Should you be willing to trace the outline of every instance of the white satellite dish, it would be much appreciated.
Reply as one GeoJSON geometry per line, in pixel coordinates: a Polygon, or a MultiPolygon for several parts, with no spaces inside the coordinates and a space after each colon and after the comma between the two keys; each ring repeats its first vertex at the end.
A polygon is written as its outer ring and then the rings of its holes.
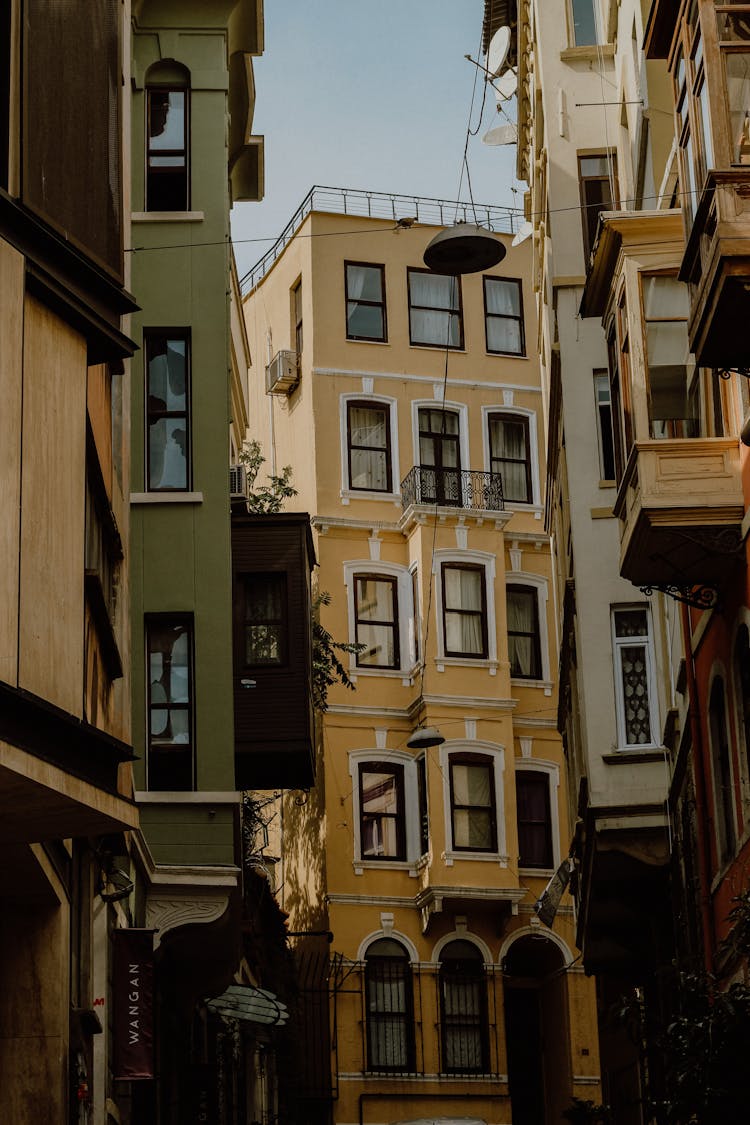
{"type": "Polygon", "coordinates": [[[511,246],[516,247],[528,239],[533,233],[533,224],[528,221],[524,221],[517,232],[512,241],[511,246]]]}
{"type": "Polygon", "coordinates": [[[518,84],[517,72],[510,68],[500,78],[493,82],[493,86],[495,90],[498,103],[503,100],[508,100],[515,94],[518,84]]]}
{"type": "Polygon", "coordinates": [[[511,31],[509,26],[501,26],[493,36],[489,45],[487,59],[487,69],[491,77],[499,75],[507,59],[511,43],[511,31]]]}
{"type": "Polygon", "coordinates": [[[482,137],[483,143],[492,146],[513,144],[517,142],[518,136],[517,126],[513,123],[500,125],[491,129],[482,137]]]}

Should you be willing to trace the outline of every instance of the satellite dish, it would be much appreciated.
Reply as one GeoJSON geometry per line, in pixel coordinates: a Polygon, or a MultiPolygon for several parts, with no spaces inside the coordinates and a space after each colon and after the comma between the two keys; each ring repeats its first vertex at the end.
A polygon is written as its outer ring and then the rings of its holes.
{"type": "Polygon", "coordinates": [[[511,43],[511,31],[509,26],[501,26],[493,36],[489,45],[487,59],[487,69],[491,77],[499,75],[507,59],[511,43]]]}
{"type": "Polygon", "coordinates": [[[533,224],[528,221],[524,221],[517,232],[512,241],[511,246],[516,247],[528,239],[533,233],[533,224]]]}
{"type": "Polygon", "coordinates": [[[497,101],[508,100],[515,94],[518,84],[517,74],[513,69],[509,69],[493,84],[496,94],[497,101]]]}
{"type": "Polygon", "coordinates": [[[518,136],[517,125],[512,124],[504,124],[490,129],[482,138],[483,143],[491,146],[512,144],[517,142],[518,136]]]}

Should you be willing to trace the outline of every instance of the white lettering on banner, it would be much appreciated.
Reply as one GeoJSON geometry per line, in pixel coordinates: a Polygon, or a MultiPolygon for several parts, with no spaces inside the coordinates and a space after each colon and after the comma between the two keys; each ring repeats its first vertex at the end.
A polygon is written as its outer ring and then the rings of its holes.
{"type": "MultiPolygon", "coordinates": [[[[128,994],[129,1010],[129,1015],[135,1017],[139,1017],[140,1011],[140,993],[139,982],[140,968],[139,963],[129,964],[129,984],[132,991],[128,994]]],[[[140,1019],[136,1018],[129,1021],[129,1045],[134,1045],[140,1043],[140,1019]]]]}

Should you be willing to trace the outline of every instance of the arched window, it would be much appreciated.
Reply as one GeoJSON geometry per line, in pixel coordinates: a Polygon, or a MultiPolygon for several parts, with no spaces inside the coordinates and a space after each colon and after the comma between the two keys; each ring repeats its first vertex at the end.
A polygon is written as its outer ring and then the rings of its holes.
{"type": "Polygon", "coordinates": [[[744,747],[745,767],[745,775],[750,783],[750,633],[747,626],[743,624],[738,631],[734,651],[735,696],[737,708],[739,735],[744,747]]]}
{"type": "Polygon", "coordinates": [[[448,943],[441,952],[439,969],[442,1068],[445,1073],[462,1074],[482,1073],[488,1071],[489,1042],[486,983],[483,959],[477,947],[468,941],[459,939],[448,943]]]}
{"type": "Polygon", "coordinates": [[[735,853],[736,838],[733,808],[734,795],[732,785],[729,742],[727,729],[724,682],[720,676],[714,680],[711,690],[708,712],[716,819],[717,859],[720,867],[735,853]]]}
{"type": "Polygon", "coordinates": [[[370,945],[365,955],[365,978],[367,1045],[368,1070],[382,1072],[412,1072],[414,1068],[414,1029],[412,979],[408,954],[404,947],[394,939],[384,937],[370,945]]]}
{"type": "Polygon", "coordinates": [[[176,62],[162,62],[149,69],[147,78],[146,93],[146,211],[185,211],[189,209],[189,164],[190,104],[189,71],[176,62]]]}

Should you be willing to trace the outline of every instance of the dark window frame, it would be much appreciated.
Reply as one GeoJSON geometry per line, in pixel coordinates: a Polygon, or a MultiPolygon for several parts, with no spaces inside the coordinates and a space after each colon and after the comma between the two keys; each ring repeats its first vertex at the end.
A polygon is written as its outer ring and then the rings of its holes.
{"type": "Polygon", "coordinates": [[[612,390],[609,368],[594,368],[593,373],[599,452],[599,457],[601,480],[609,482],[617,480],[617,463],[616,452],[615,423],[613,411],[612,390]],[[605,402],[600,397],[600,386],[606,387],[608,398],[605,402]],[[611,474],[607,471],[611,469],[611,474]]]}
{"type": "Polygon", "coordinates": [[[533,486],[530,420],[528,415],[519,414],[512,411],[493,410],[487,414],[487,436],[490,472],[500,474],[503,482],[503,497],[506,502],[533,504],[534,500],[533,486]],[[501,458],[492,455],[491,425],[494,419],[520,424],[524,427],[526,456],[523,460],[516,458],[505,457],[501,458]],[[522,500],[510,497],[508,493],[502,467],[505,463],[525,465],[526,493],[526,498],[522,500]]]}
{"type": "Polygon", "coordinates": [[[420,474],[421,478],[421,499],[423,503],[432,503],[444,506],[463,507],[462,484],[461,431],[461,413],[457,410],[438,405],[430,406],[424,404],[417,407],[417,430],[420,474]],[[422,421],[424,414],[440,413],[442,417],[452,414],[457,420],[457,430],[455,434],[423,428],[422,421]],[[435,463],[428,466],[422,462],[422,445],[423,439],[432,443],[435,463]],[[443,464],[444,445],[449,444],[454,445],[456,465],[452,466],[443,464]],[[447,495],[446,482],[455,475],[456,489],[456,498],[447,495]],[[429,496],[428,473],[434,473],[434,496],[429,496]]]}
{"type": "Polygon", "coordinates": [[[145,615],[144,625],[146,690],[146,789],[153,792],[194,791],[196,786],[195,675],[195,621],[192,613],[157,613],[145,615]],[[151,627],[163,628],[170,627],[184,627],[187,633],[188,685],[188,702],[152,701],[151,655],[154,650],[151,643],[151,627]],[[159,757],[160,753],[169,754],[171,750],[156,747],[151,731],[153,711],[168,710],[186,711],[188,718],[188,743],[171,742],[171,746],[180,748],[171,752],[190,756],[190,784],[167,787],[160,787],[152,785],[152,757],[159,757]]]}
{"type": "Polygon", "coordinates": [[[577,157],[577,167],[581,212],[585,268],[588,272],[590,257],[595,240],[599,213],[608,210],[619,210],[619,190],[616,152],[612,149],[603,149],[595,152],[578,152],[577,157]],[[617,196],[604,203],[591,202],[587,199],[586,188],[587,183],[610,183],[610,171],[617,196]],[[607,160],[608,170],[607,175],[583,175],[581,161],[598,158],[607,160]],[[595,212],[595,221],[590,222],[590,212],[595,212]]]}
{"type": "Polygon", "coordinates": [[[368,572],[353,573],[354,620],[355,642],[359,644],[359,626],[375,624],[392,628],[393,636],[394,663],[382,664],[370,664],[361,662],[361,653],[356,654],[357,668],[396,670],[401,668],[399,617],[398,578],[388,574],[368,572]],[[393,591],[393,621],[386,621],[360,618],[359,611],[358,581],[364,579],[390,584],[393,591]]]}
{"type": "Polygon", "coordinates": [[[526,357],[526,348],[523,291],[522,279],[501,277],[493,275],[483,275],[483,291],[485,326],[485,339],[487,352],[494,355],[501,355],[526,357]],[[518,316],[510,314],[491,313],[488,309],[487,295],[488,291],[488,283],[515,285],[518,290],[520,312],[518,316]],[[491,348],[489,341],[489,319],[514,321],[519,324],[520,332],[520,351],[511,351],[491,348]]]}
{"type": "Polygon", "coordinates": [[[241,604],[241,628],[242,642],[241,661],[244,667],[258,669],[275,669],[287,666],[289,661],[289,592],[288,575],[286,571],[276,570],[262,571],[243,571],[238,576],[242,593],[241,604]],[[279,578],[281,587],[281,614],[277,617],[262,619],[248,619],[248,584],[260,578],[279,578]],[[279,660],[247,661],[247,630],[250,625],[277,626],[279,633],[281,654],[279,660]]]}
{"type": "Polygon", "coordinates": [[[508,593],[526,594],[531,600],[534,616],[534,629],[530,632],[512,629],[508,623],[507,632],[508,636],[530,637],[532,641],[532,647],[534,668],[532,672],[528,674],[510,671],[513,679],[541,680],[543,676],[539,602],[539,593],[537,587],[518,583],[511,583],[506,585],[506,602],[508,593]]]}
{"type": "Polygon", "coordinates": [[[485,754],[463,751],[450,753],[448,760],[449,797],[450,807],[451,852],[481,852],[489,854],[497,854],[499,845],[498,834],[498,822],[497,793],[495,783],[495,759],[485,754]],[[462,804],[456,803],[453,770],[455,764],[462,765],[480,765],[487,769],[490,782],[490,806],[462,804]],[[491,837],[490,847],[482,847],[474,845],[459,845],[456,841],[456,828],[455,815],[456,811],[473,809],[489,810],[491,837]]]}
{"type": "MultiPolygon", "coordinates": [[[[407,858],[406,829],[406,802],[405,771],[403,763],[394,763],[377,759],[372,759],[365,761],[357,761],[357,782],[359,798],[359,824],[360,834],[359,843],[360,861],[381,863],[396,862],[405,862],[407,858]],[[363,776],[365,772],[394,777],[399,808],[395,814],[385,813],[379,815],[380,819],[395,821],[397,853],[393,855],[366,855],[364,848],[366,817],[364,806],[363,776]]],[[[370,814],[369,819],[375,819],[374,815],[370,814]]]]}
{"type": "Polygon", "coordinates": [[[346,423],[348,488],[352,491],[377,492],[385,494],[393,494],[392,436],[392,413],[390,404],[368,399],[348,399],[347,402],[346,423]],[[386,447],[362,446],[353,444],[352,439],[351,412],[353,408],[366,408],[381,411],[385,414],[386,422],[386,447]],[[365,450],[385,453],[387,469],[386,476],[386,488],[379,489],[372,485],[363,487],[353,484],[352,467],[352,450],[365,450]]]}
{"type": "Polygon", "coordinates": [[[429,828],[429,803],[427,773],[427,758],[426,753],[422,753],[416,759],[417,801],[418,805],[420,856],[428,855],[429,850],[430,835],[429,828]]]}
{"type": "Polygon", "coordinates": [[[744,747],[746,776],[750,781],[750,629],[744,623],[738,628],[733,647],[733,680],[735,707],[738,719],[738,733],[744,747]]]}
{"type": "Polygon", "coordinates": [[[383,939],[378,939],[365,951],[364,964],[364,996],[366,1004],[365,1026],[366,1032],[367,1069],[369,1073],[409,1074],[416,1071],[416,1051],[412,968],[408,952],[397,939],[387,939],[400,946],[404,956],[384,955],[369,952],[380,944],[384,944],[383,939]],[[376,1061],[374,1027],[378,1024],[391,1027],[395,1025],[403,1029],[404,1058],[391,1063],[376,1061]],[[403,1009],[398,1011],[387,1007],[381,1010],[373,1006],[373,996],[377,1001],[378,985],[383,992],[389,983],[403,984],[403,1009]]]}
{"type": "Polygon", "coordinates": [[[146,212],[171,211],[176,213],[189,212],[191,205],[191,88],[187,79],[185,83],[171,82],[147,82],[145,88],[145,180],[144,203],[146,212]],[[152,93],[168,94],[173,93],[182,93],[184,97],[183,128],[184,132],[184,147],[179,149],[151,149],[151,97],[152,93]],[[152,176],[159,180],[175,179],[179,176],[184,176],[185,184],[185,206],[178,208],[164,208],[151,206],[153,188],[149,186],[152,176]],[[151,156],[183,157],[183,166],[151,168],[151,156]]]}
{"type": "Polygon", "coordinates": [[[192,429],[192,335],[190,327],[150,327],[143,329],[145,430],[144,437],[145,475],[145,491],[152,492],[182,493],[192,491],[193,452],[192,429]],[[162,340],[167,344],[169,340],[181,340],[185,342],[185,409],[180,411],[160,410],[151,410],[149,389],[151,349],[154,340],[162,340]],[[152,420],[184,417],[186,437],[186,478],[184,486],[174,487],[156,487],[151,484],[150,428],[152,420]]]}
{"type": "Polygon", "coordinates": [[[439,986],[439,1001],[441,1074],[487,1074],[490,1070],[490,1037],[488,1012],[487,975],[482,956],[477,948],[475,957],[450,958],[449,953],[451,948],[460,943],[468,945],[474,944],[463,939],[458,939],[447,944],[440,953],[438,976],[439,986]],[[474,1030],[478,1032],[481,1059],[478,1065],[457,1063],[449,1064],[448,1043],[453,1028],[461,1037],[474,1030]],[[473,990],[472,983],[477,982],[478,1011],[463,1011],[459,1013],[448,1013],[446,1001],[446,983],[452,981],[460,987],[462,983],[467,983],[469,996],[473,990]],[[462,971],[460,967],[463,962],[467,967],[462,971]]]}
{"type": "Polygon", "coordinates": [[[345,297],[346,327],[346,338],[353,341],[374,342],[388,343],[385,264],[351,260],[344,260],[345,297]],[[349,297],[349,267],[361,267],[379,270],[381,279],[381,300],[378,302],[367,299],[349,297]],[[363,336],[351,333],[349,329],[349,304],[355,302],[364,306],[380,308],[382,317],[382,334],[378,336],[363,336]]]}
{"type": "Polygon", "coordinates": [[[526,769],[517,769],[515,777],[516,781],[516,803],[519,856],[519,868],[549,870],[554,866],[554,845],[552,829],[552,805],[550,776],[546,771],[526,769]],[[542,819],[527,816],[522,820],[520,806],[520,791],[524,785],[544,791],[545,814],[542,819]],[[541,825],[544,831],[544,862],[536,862],[524,854],[523,828],[528,827],[531,832],[538,830],[541,825]]]}
{"type": "Polygon", "coordinates": [[[290,306],[294,345],[294,349],[296,353],[298,367],[301,362],[301,358],[304,344],[303,324],[302,289],[302,278],[300,277],[290,289],[290,306]]]}
{"type": "Polygon", "coordinates": [[[444,656],[479,660],[488,658],[489,652],[489,644],[487,584],[487,571],[485,566],[481,564],[450,562],[442,562],[441,567],[441,580],[443,639],[444,656]],[[482,605],[480,611],[458,609],[447,606],[446,597],[446,585],[445,576],[447,570],[455,570],[479,572],[481,580],[482,605]],[[474,617],[481,616],[482,634],[482,652],[476,653],[448,649],[446,616],[448,612],[474,617]]]}
{"type": "Polygon", "coordinates": [[[451,290],[452,295],[455,291],[457,303],[449,308],[442,308],[438,306],[418,305],[413,303],[411,292],[411,276],[417,274],[428,274],[434,276],[434,272],[428,269],[415,267],[407,267],[407,287],[409,322],[409,341],[411,346],[436,348],[440,350],[465,350],[463,306],[461,279],[459,275],[440,275],[452,279],[455,283],[455,290],[451,290]],[[459,340],[458,344],[444,343],[437,343],[414,339],[411,314],[412,310],[418,310],[445,313],[449,318],[456,315],[459,329],[459,340]]]}
{"type": "Polygon", "coordinates": [[[717,675],[712,682],[706,711],[711,762],[711,775],[715,821],[713,834],[716,848],[716,870],[720,871],[728,864],[736,853],[738,840],[735,810],[735,792],[731,767],[732,749],[727,712],[727,695],[723,676],[717,675]]]}

